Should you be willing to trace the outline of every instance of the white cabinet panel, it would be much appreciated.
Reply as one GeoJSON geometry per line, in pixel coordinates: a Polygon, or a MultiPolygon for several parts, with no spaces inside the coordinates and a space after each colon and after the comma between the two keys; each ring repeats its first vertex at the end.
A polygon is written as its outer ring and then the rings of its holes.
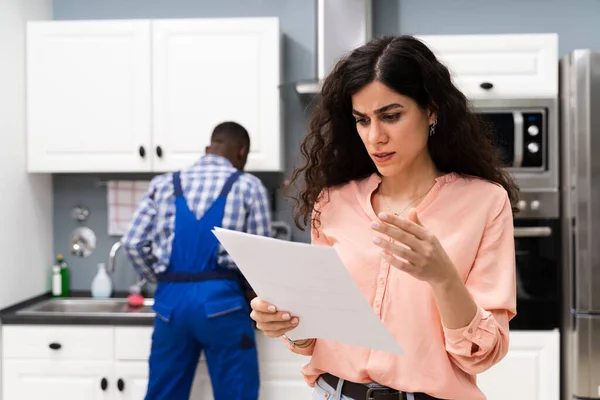
{"type": "Polygon", "coordinates": [[[484,373],[478,376],[478,385],[486,395],[488,400],[560,400],[560,335],[558,330],[552,331],[511,331],[509,350],[508,354],[501,362],[484,373]]]}
{"type": "Polygon", "coordinates": [[[208,19],[188,20],[52,21],[29,23],[27,29],[28,51],[27,74],[28,172],[161,172],[172,171],[193,163],[204,153],[212,130],[218,123],[230,120],[240,123],[248,130],[251,138],[251,151],[246,169],[250,171],[278,171],[283,169],[280,98],[281,60],[281,35],[277,18],[208,19]]]}
{"type": "Polygon", "coordinates": [[[148,154],[151,142],[150,123],[151,90],[150,83],[150,21],[52,21],[48,22],[30,22],[27,27],[27,97],[28,171],[35,172],[151,171],[151,162],[148,154]]]}
{"type": "Polygon", "coordinates": [[[118,326],[110,329],[114,329],[115,353],[115,360],[147,360],[150,353],[152,338],[152,328],[146,327],[134,327],[118,326]]]}
{"type": "Polygon", "coordinates": [[[139,361],[126,361],[122,362],[116,362],[114,365],[114,375],[117,388],[115,396],[115,400],[144,400],[146,393],[148,378],[148,363],[139,361]]]}
{"type": "Polygon", "coordinates": [[[555,98],[558,94],[558,36],[554,34],[494,34],[490,35],[425,35],[417,37],[426,43],[440,61],[448,67],[455,83],[470,99],[517,98],[555,98]],[[486,89],[485,83],[493,85],[486,89]]]}
{"type": "Polygon", "coordinates": [[[162,149],[162,157],[155,157],[154,171],[169,171],[180,168],[197,160],[209,144],[213,128],[220,122],[231,121],[239,123],[248,130],[251,141],[251,150],[246,169],[253,171],[282,169],[281,155],[280,98],[278,86],[280,82],[280,55],[279,24],[276,18],[225,19],[217,19],[153,21],[153,53],[154,145],[162,149]]]}
{"type": "Polygon", "coordinates": [[[113,368],[112,361],[66,361],[44,360],[26,360],[4,359],[3,364],[3,400],[37,399],[56,400],[106,400],[113,399],[111,383],[113,368]]]}
{"type": "Polygon", "coordinates": [[[38,326],[34,329],[24,329],[19,326],[8,325],[3,327],[2,346],[2,354],[4,358],[13,359],[42,359],[65,360],[81,359],[86,360],[113,360],[113,328],[109,327],[63,326],[44,325],[38,326]]]}

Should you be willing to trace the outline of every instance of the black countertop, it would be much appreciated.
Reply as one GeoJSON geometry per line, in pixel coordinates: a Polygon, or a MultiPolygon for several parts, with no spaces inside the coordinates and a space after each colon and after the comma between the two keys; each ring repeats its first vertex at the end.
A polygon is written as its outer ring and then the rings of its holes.
{"type": "MultiPolygon", "coordinates": [[[[0,320],[2,324],[7,325],[103,325],[126,326],[153,326],[154,316],[149,314],[143,315],[117,315],[113,316],[99,315],[95,316],[89,315],[60,315],[60,313],[43,315],[18,314],[18,311],[35,304],[46,300],[52,298],[51,293],[46,293],[18,303],[4,309],[0,310],[0,320]]],[[[91,293],[87,292],[72,292],[68,298],[91,298],[91,293]]],[[[126,298],[128,293],[115,293],[111,298],[126,298]]]]}

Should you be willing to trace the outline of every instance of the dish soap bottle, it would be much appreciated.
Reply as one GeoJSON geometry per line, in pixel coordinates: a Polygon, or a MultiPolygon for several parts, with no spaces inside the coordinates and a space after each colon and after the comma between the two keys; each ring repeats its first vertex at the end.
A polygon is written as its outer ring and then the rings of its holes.
{"type": "Polygon", "coordinates": [[[68,265],[64,259],[64,256],[61,254],[57,254],[57,264],[61,267],[60,271],[61,275],[62,289],[62,297],[68,297],[69,295],[70,278],[69,269],[68,265]]]}
{"type": "Polygon", "coordinates": [[[93,280],[91,289],[92,297],[97,298],[107,298],[111,296],[112,290],[112,283],[110,278],[106,270],[106,267],[104,263],[98,263],[98,272],[93,280]]]}
{"type": "Polygon", "coordinates": [[[54,265],[52,268],[52,296],[55,297],[62,297],[63,293],[62,292],[62,284],[61,267],[58,265],[54,265]]]}

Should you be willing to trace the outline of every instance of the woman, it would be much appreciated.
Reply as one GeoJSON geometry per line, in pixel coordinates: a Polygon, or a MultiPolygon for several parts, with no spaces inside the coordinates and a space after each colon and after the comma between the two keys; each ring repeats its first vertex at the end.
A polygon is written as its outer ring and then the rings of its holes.
{"type": "MultiPolygon", "coordinates": [[[[469,109],[466,97],[453,85],[449,72],[423,43],[409,36],[376,38],[340,60],[323,84],[322,96],[310,123],[310,131],[301,148],[307,163],[292,174],[291,184],[304,180],[297,201],[296,223],[311,221],[312,241],[315,245],[335,246],[346,267],[378,315],[406,352],[405,357],[313,338],[287,342],[292,351],[313,357],[302,370],[308,383],[315,386],[314,399],[366,399],[369,387],[388,388],[368,394],[375,399],[486,399],[477,386],[475,376],[499,362],[508,352],[509,321],[516,315],[515,260],[512,211],[519,191],[508,174],[504,171],[488,130],[469,109]]],[[[282,336],[302,321],[285,311],[256,297],[252,303],[252,317],[268,337],[282,336]]]]}

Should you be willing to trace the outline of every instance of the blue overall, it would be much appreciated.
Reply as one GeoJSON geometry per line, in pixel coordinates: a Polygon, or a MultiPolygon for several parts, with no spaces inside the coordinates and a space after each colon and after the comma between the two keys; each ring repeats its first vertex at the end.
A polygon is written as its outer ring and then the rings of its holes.
{"type": "Polygon", "coordinates": [[[241,173],[237,171],[230,176],[220,194],[199,221],[188,207],[182,191],[179,171],[172,175],[176,199],[175,233],[168,270],[160,275],[153,308],[156,314],[149,365],[149,382],[145,400],[181,400],[188,399],[201,352],[204,352],[211,380],[215,400],[257,400],[259,395],[259,372],[254,330],[249,314],[249,307],[238,282],[239,272],[218,266],[217,259],[219,242],[211,230],[215,227],[221,227],[227,194],[241,173]]]}

